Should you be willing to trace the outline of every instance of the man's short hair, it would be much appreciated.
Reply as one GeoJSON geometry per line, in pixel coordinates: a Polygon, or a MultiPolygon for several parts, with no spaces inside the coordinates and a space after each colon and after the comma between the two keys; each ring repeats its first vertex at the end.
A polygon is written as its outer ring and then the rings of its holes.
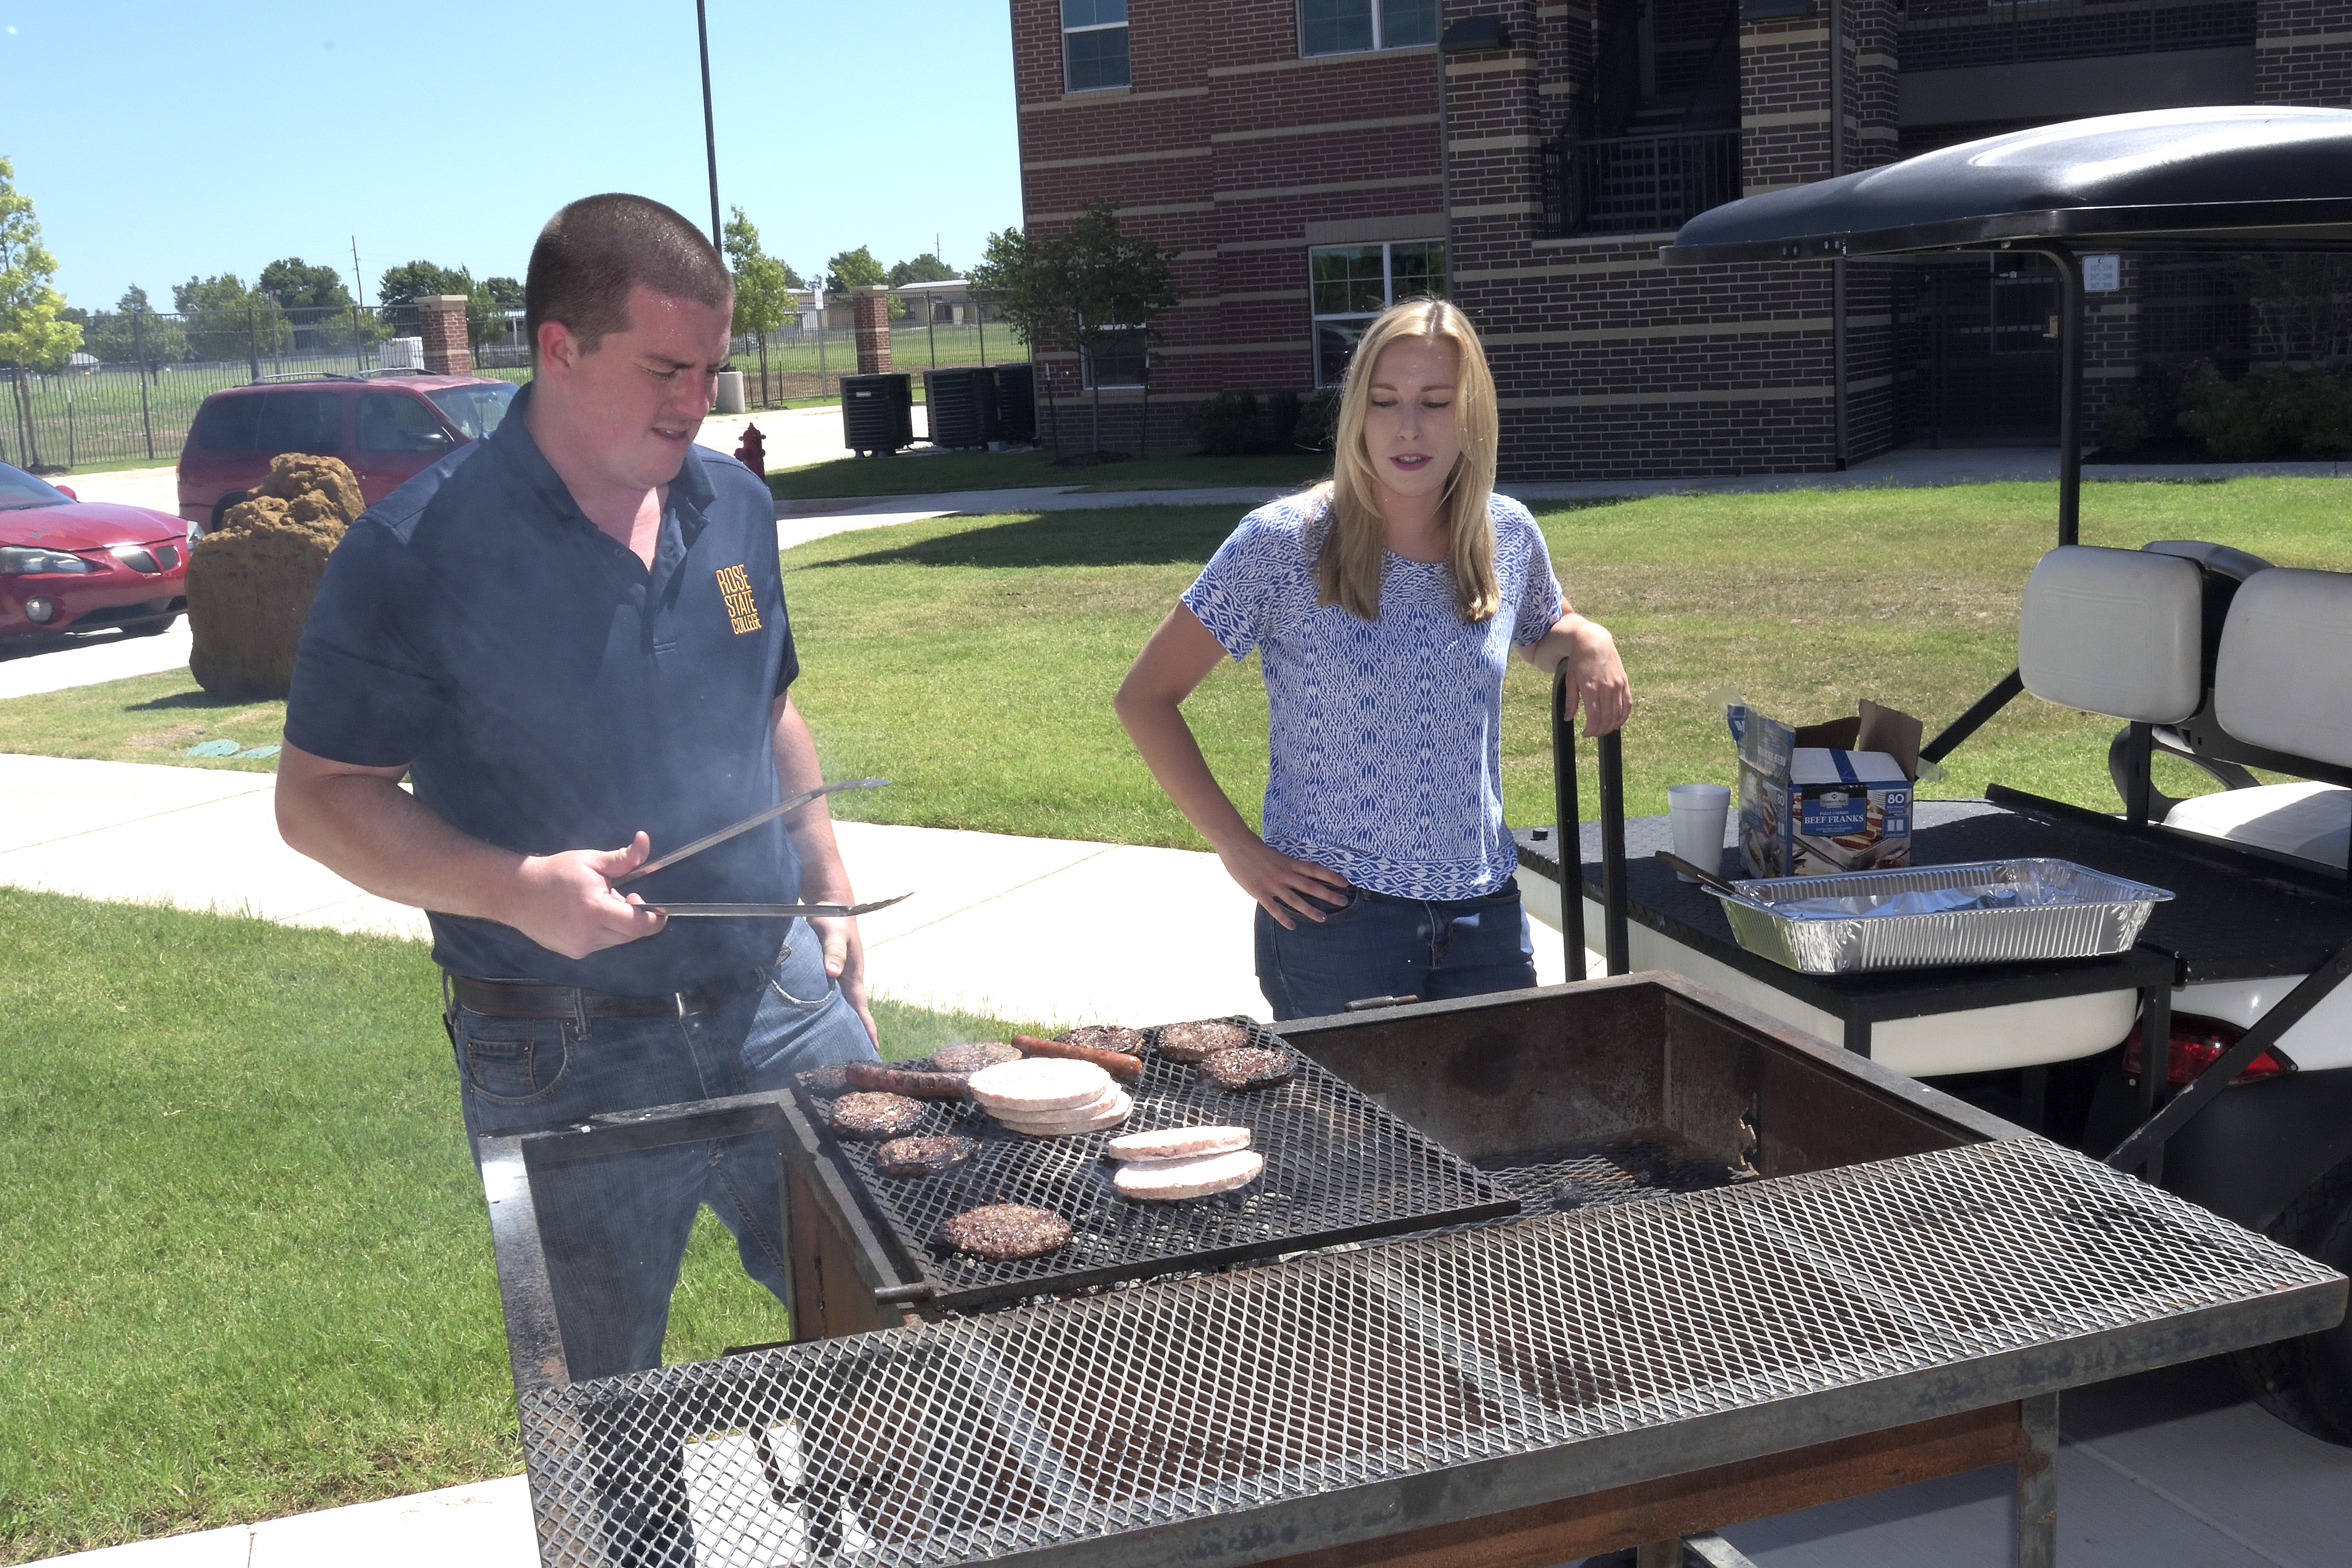
{"type": "Polygon", "coordinates": [[[593,352],[606,333],[628,329],[627,299],[632,287],[641,284],[658,294],[710,306],[731,304],[733,280],[719,252],[692,223],[665,205],[634,195],[614,192],[570,202],[549,220],[533,246],[525,283],[525,326],[536,363],[539,327],[547,320],[565,323],[587,352],[593,352]]]}

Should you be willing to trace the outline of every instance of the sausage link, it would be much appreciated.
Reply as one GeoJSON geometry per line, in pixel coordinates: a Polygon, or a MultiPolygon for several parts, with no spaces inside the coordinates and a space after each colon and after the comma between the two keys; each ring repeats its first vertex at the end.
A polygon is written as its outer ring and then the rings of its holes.
{"type": "Polygon", "coordinates": [[[1129,1081],[1139,1079],[1144,1066],[1139,1058],[1123,1053],[1019,1034],[1011,1036],[1011,1043],[1028,1056],[1079,1060],[1101,1067],[1114,1078],[1129,1081]]]}
{"type": "Polygon", "coordinates": [[[966,1080],[958,1075],[896,1068],[871,1062],[851,1062],[845,1065],[845,1074],[850,1085],[858,1089],[896,1093],[911,1098],[940,1100],[965,1099],[970,1095],[966,1080]]]}

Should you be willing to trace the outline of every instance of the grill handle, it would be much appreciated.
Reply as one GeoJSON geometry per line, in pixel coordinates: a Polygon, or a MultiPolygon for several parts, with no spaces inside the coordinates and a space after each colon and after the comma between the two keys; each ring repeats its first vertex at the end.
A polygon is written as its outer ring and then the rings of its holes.
{"type": "MultiPolygon", "coordinates": [[[[1561,922],[1568,976],[1572,982],[1587,979],[1580,818],[1576,766],[1576,742],[1568,682],[1568,661],[1563,659],[1555,670],[1550,719],[1555,786],[1555,824],[1561,874],[1561,922]]],[[[1608,974],[1623,974],[1631,970],[1625,858],[1622,730],[1596,737],[1601,806],[1605,963],[1608,974]]]]}

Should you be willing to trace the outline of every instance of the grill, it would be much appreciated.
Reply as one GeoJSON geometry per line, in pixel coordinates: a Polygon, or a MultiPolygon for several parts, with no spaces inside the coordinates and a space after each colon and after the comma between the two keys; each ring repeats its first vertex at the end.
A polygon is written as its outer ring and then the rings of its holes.
{"type": "Polygon", "coordinates": [[[1523,1213],[1568,1212],[1587,1207],[1630,1203],[1682,1193],[1712,1190],[1759,1175],[1752,1168],[1735,1167],[1664,1130],[1652,1130],[1633,1137],[1568,1143],[1549,1148],[1484,1158],[1475,1163],[1521,1203],[1523,1213]]]}
{"type": "MultiPolygon", "coordinates": [[[[1519,1204],[1506,1187],[1385,1110],[1310,1058],[1285,1085],[1232,1094],[1202,1082],[1192,1067],[1153,1055],[1149,1032],[1142,1077],[1129,1087],[1135,1108],[1124,1125],[1084,1137],[1033,1138],[1006,1131],[976,1105],[930,1101],[918,1133],[958,1133],[980,1142],[974,1157],[935,1176],[895,1179],[876,1170],[872,1143],[828,1137],[829,1146],[895,1244],[900,1260],[919,1275],[941,1307],[966,1309],[1512,1214],[1519,1204]],[[1249,1188],[1204,1200],[1166,1204],[1132,1203],[1114,1194],[1103,1145],[1118,1133],[1200,1124],[1247,1125],[1267,1169],[1249,1188]],[[1049,1207],[1071,1222],[1075,1233],[1068,1246],[1045,1258],[1001,1262],[961,1255],[935,1240],[941,1222],[964,1209],[997,1202],[1049,1207]]],[[[1236,1017],[1255,1045],[1291,1048],[1265,1026],[1236,1017]]]]}
{"type": "Polygon", "coordinates": [[[520,1412],[546,1563],[957,1563],[1007,1556],[1060,1563],[1226,1563],[1465,1519],[2005,1399],[2315,1326],[2340,1310],[2341,1279],[2316,1264],[2103,1166],[2033,1139],[1948,1148],[1885,1162],[1460,1230],[1247,1269],[526,1393],[520,1412]]]}

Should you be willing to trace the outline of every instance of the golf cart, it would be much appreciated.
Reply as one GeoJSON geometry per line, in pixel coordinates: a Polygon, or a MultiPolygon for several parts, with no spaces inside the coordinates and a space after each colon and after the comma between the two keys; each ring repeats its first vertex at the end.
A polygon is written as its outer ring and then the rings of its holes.
{"type": "MultiPolygon", "coordinates": [[[[2135,552],[2078,544],[2084,370],[2083,258],[2126,252],[2352,252],[2352,112],[2295,108],[2199,108],[2104,117],[1992,137],[1857,174],[1735,201],[1693,218],[1660,253],[1666,267],[1888,259],[1934,253],[2030,252],[2053,263],[2059,282],[2060,466],[2058,542],[2023,585],[2016,668],[1920,751],[1943,759],[2021,693],[2122,721],[2108,759],[2123,809],[2101,813],[1993,784],[1983,800],[1916,802],[1914,864],[2057,858],[2169,891],[2127,953],[1839,976],[1799,973],[1740,947],[1717,898],[1648,859],[1667,842],[1663,818],[1622,821],[1615,745],[1601,749],[1602,816],[1579,844],[1580,898],[1560,900],[1562,845],[1549,829],[1521,831],[1522,879],[1538,913],[1557,908],[1574,978],[1582,978],[1587,903],[1604,930],[1610,970],[1669,968],[1916,1077],[2007,1073],[2030,1125],[2061,1080],[2087,1099],[2056,1132],[2175,1193],[2341,1269],[2352,1269],[2352,574],[2281,569],[2220,541],[2152,541],[2135,552]],[[2223,788],[2177,802],[2153,787],[2151,760],[2159,752],[2202,770],[2223,788]],[[2252,768],[2303,782],[2262,784],[2252,768]]],[[[2240,1354],[2240,1366],[2266,1408],[2315,1436],[2352,1445],[2352,1323],[2240,1354]]],[[[1575,823],[1572,739],[1555,690],[1555,754],[1562,777],[1558,823],[1575,823]]]]}

